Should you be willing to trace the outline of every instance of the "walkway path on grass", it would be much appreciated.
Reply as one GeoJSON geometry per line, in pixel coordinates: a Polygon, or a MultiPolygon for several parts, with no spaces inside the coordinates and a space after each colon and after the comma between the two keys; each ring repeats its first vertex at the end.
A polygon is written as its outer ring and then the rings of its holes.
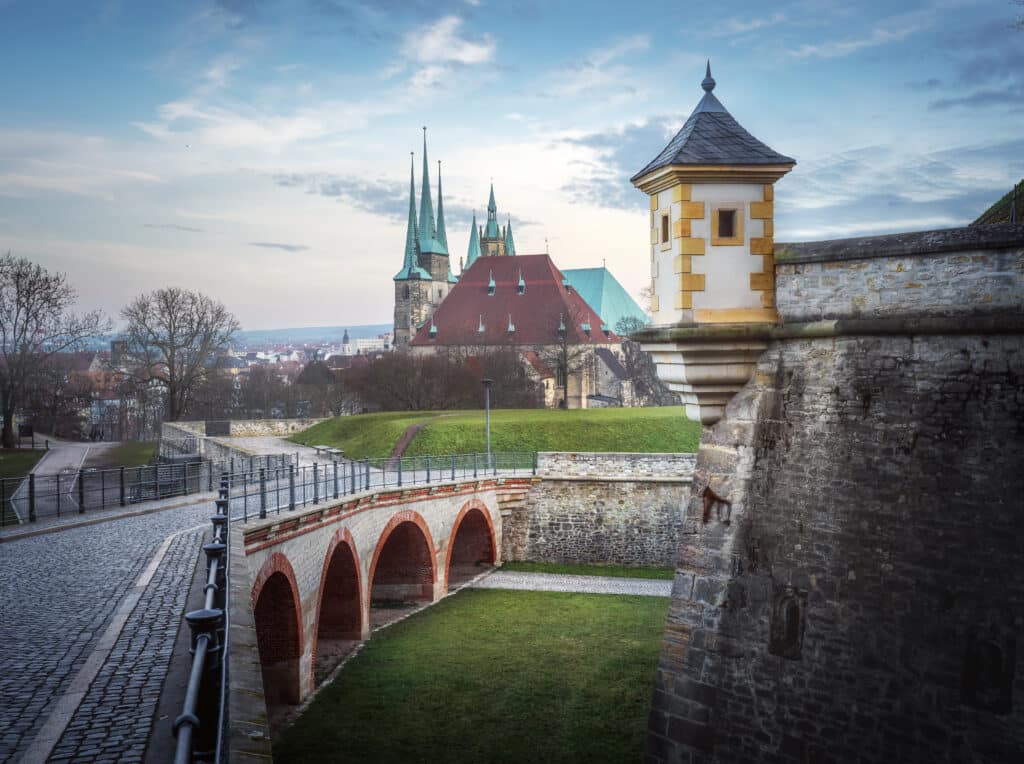
{"type": "Polygon", "coordinates": [[[571,575],[504,571],[498,570],[470,584],[469,588],[545,591],[665,597],[671,596],[672,581],[581,575],[571,575]]]}

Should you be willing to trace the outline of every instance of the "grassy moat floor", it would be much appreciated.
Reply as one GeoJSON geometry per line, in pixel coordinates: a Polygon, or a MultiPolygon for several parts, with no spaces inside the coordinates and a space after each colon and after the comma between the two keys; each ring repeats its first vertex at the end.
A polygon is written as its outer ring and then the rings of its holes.
{"type": "Polygon", "coordinates": [[[488,590],[465,590],[373,636],[297,721],[274,742],[276,762],[591,762],[634,761],[640,757],[669,598],[488,590]]]}

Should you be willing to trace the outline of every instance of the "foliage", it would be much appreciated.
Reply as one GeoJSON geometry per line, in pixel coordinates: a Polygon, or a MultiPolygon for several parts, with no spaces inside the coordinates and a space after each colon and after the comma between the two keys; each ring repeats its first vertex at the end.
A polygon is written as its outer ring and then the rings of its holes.
{"type": "MultiPolygon", "coordinates": [[[[496,451],[616,451],[639,452],[696,452],[702,425],[686,419],[684,407],[564,410],[526,409],[491,411],[492,449],[496,451]]],[[[405,452],[408,456],[480,452],[485,451],[484,411],[449,412],[420,412],[369,414],[331,419],[292,437],[292,441],[309,445],[329,445],[341,448],[352,458],[388,456],[406,428],[416,424],[424,424],[405,452]]]]}
{"type": "Polygon", "coordinates": [[[501,567],[503,571],[559,574],[564,575],[601,576],[619,578],[632,578],[666,580],[672,580],[674,576],[674,569],[644,566],[633,567],[629,566],[608,564],[570,564],[522,561],[505,561],[501,567]]]}
{"type": "Polygon", "coordinates": [[[24,258],[15,258],[9,253],[0,259],[0,412],[3,416],[2,442],[7,448],[15,444],[13,424],[15,413],[23,406],[31,385],[43,372],[56,354],[76,348],[85,340],[109,329],[109,324],[98,311],[78,315],[69,311],[78,296],[65,274],[52,273],[24,258]]]}
{"type": "Polygon", "coordinates": [[[170,286],[139,296],[122,310],[122,316],[127,323],[126,336],[129,352],[133,358],[132,374],[142,385],[156,380],[166,389],[167,421],[177,421],[185,414],[198,388],[218,354],[227,348],[234,334],[240,327],[234,316],[220,303],[200,293],[170,286]]]}
{"type": "Polygon", "coordinates": [[[360,761],[389,762],[619,762],[636,760],[641,751],[668,602],[665,598],[513,591],[466,590],[373,636],[332,685],[326,687],[273,747],[277,762],[360,761]]]}
{"type": "Polygon", "coordinates": [[[632,334],[644,328],[647,324],[636,317],[622,317],[616,324],[615,331],[622,339],[622,363],[628,379],[632,381],[635,394],[644,405],[679,405],[679,396],[671,392],[658,376],[656,367],[649,353],[641,350],[639,343],[627,338],[632,334]]]}

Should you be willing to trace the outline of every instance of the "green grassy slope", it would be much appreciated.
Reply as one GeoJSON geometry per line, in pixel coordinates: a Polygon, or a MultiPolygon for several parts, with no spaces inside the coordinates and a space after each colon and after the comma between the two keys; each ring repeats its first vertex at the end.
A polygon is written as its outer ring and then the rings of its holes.
{"type": "MultiPolygon", "coordinates": [[[[638,452],[696,452],[702,425],[686,419],[683,407],[623,408],[576,410],[496,410],[491,412],[492,449],[496,451],[615,451],[638,452]]],[[[481,452],[485,450],[484,412],[393,412],[334,418],[291,437],[292,441],[308,445],[331,445],[345,450],[347,456],[354,458],[387,456],[406,428],[417,423],[425,423],[404,454],[410,456],[481,452]]]]}

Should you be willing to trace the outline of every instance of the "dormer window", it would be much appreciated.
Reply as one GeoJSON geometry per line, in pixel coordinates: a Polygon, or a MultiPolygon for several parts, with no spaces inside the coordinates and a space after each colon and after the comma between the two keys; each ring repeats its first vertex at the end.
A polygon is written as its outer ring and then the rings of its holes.
{"type": "Polygon", "coordinates": [[[510,334],[515,332],[515,326],[512,320],[511,314],[509,314],[508,326],[507,330],[510,334]]]}
{"type": "Polygon", "coordinates": [[[609,337],[611,333],[610,327],[606,323],[602,323],[600,327],[601,331],[603,332],[606,337],[609,337]]]}
{"type": "Polygon", "coordinates": [[[438,330],[436,325],[432,319],[431,324],[429,331],[429,337],[432,339],[436,338],[437,332],[438,330]]]}
{"type": "Polygon", "coordinates": [[[493,277],[493,270],[490,273],[487,292],[489,296],[494,296],[496,289],[496,283],[493,277]]]}
{"type": "Polygon", "coordinates": [[[711,245],[716,246],[742,246],[744,242],[743,225],[743,218],[744,208],[742,203],[724,203],[715,205],[712,210],[711,231],[711,245]]]}
{"type": "Polygon", "coordinates": [[[525,293],[526,288],[526,284],[524,280],[520,271],[518,284],[517,285],[517,294],[521,295],[525,293]]]}
{"type": "Polygon", "coordinates": [[[589,322],[583,322],[581,327],[585,334],[589,337],[591,333],[591,326],[589,322]]]}
{"type": "Polygon", "coordinates": [[[564,337],[566,332],[566,327],[564,321],[564,314],[560,314],[560,322],[558,328],[558,333],[559,337],[564,337]]]}
{"type": "Polygon", "coordinates": [[[484,333],[485,329],[484,323],[482,318],[482,314],[481,313],[479,318],[478,333],[481,333],[480,334],[484,333]]]}

